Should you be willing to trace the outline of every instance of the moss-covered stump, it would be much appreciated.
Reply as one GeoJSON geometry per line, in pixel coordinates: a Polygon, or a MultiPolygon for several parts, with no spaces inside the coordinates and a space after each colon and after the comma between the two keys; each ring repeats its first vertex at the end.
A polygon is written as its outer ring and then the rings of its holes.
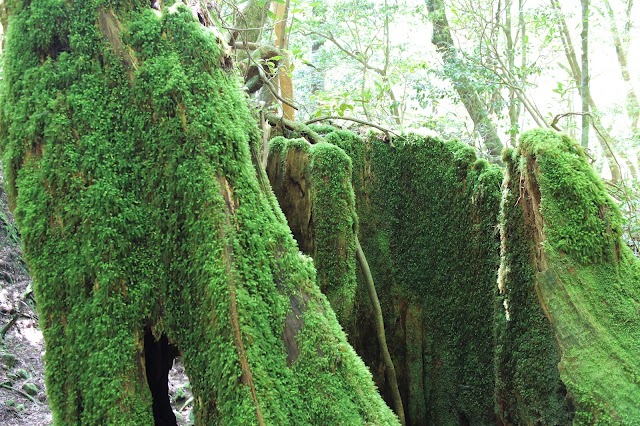
{"type": "MultiPolygon", "coordinates": [[[[322,131],[327,142],[340,147],[350,156],[353,167],[352,181],[359,221],[359,237],[368,259],[383,309],[389,347],[397,371],[408,425],[433,424],[491,424],[495,422],[494,409],[493,324],[499,251],[496,231],[502,175],[497,168],[477,159],[472,150],[463,144],[416,137],[394,139],[393,146],[374,137],[367,141],[349,132],[324,127],[322,131]]],[[[381,358],[369,296],[359,272],[353,317],[344,323],[351,341],[370,367],[387,400],[391,405],[391,392],[385,379],[385,364],[381,358]]],[[[303,150],[311,151],[301,140],[287,142],[287,155],[270,164],[269,175],[292,227],[312,225],[318,227],[328,215],[309,215],[309,209],[296,210],[297,186],[288,183],[298,167],[285,166],[303,150]]],[[[308,226],[306,231],[293,232],[303,240],[314,233],[308,226]]],[[[281,152],[285,142],[279,139],[272,146],[272,152],[281,152]]],[[[307,168],[304,183],[314,180],[313,172],[307,168]]],[[[346,198],[347,194],[336,192],[335,199],[346,198]]],[[[342,171],[336,167],[332,174],[342,176],[342,171]]],[[[323,262],[316,258],[318,268],[323,269],[323,262]]],[[[307,156],[303,163],[311,164],[307,156]]]]}
{"type": "Polygon", "coordinates": [[[149,1],[118,1],[8,0],[9,20],[0,102],[0,137],[8,192],[22,233],[25,254],[32,273],[46,345],[47,389],[56,425],[128,425],[175,424],[166,393],[166,371],[176,350],[180,352],[193,387],[196,425],[272,425],[397,424],[397,420],[378,394],[368,371],[347,341],[328,303],[314,282],[315,270],[310,260],[300,254],[271,193],[262,190],[251,162],[249,145],[259,143],[256,126],[233,77],[224,70],[223,52],[213,31],[201,26],[188,8],[177,6],[154,12],[149,1]]]}
{"type": "Polygon", "coordinates": [[[518,150],[507,152],[504,156],[508,166],[501,218],[502,258],[499,283],[503,300],[497,316],[497,407],[502,421],[508,424],[582,424],[632,425],[640,424],[640,335],[640,263],[620,240],[620,214],[579,146],[565,136],[548,131],[534,131],[524,134],[518,150]]]}
{"type": "MultiPolygon", "coordinates": [[[[494,424],[493,325],[492,321],[498,253],[498,237],[495,232],[499,206],[501,174],[498,168],[478,159],[471,148],[458,142],[411,136],[388,144],[373,138],[364,147],[354,139],[344,139],[343,147],[354,161],[354,187],[359,188],[356,199],[360,225],[360,239],[369,260],[385,311],[390,348],[400,366],[400,381],[404,375],[405,406],[411,424],[472,425],[494,424]]],[[[360,310],[358,323],[369,321],[365,310],[360,310]]]]}

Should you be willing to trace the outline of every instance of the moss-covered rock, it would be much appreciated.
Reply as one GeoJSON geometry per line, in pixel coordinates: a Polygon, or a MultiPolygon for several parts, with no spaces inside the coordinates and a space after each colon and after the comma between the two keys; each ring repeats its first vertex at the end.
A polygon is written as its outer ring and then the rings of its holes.
{"type": "Polygon", "coordinates": [[[504,154],[508,165],[501,216],[502,258],[499,283],[502,295],[502,304],[497,314],[497,400],[499,412],[504,421],[515,424],[640,424],[640,375],[640,324],[637,316],[640,308],[640,263],[620,240],[620,214],[588,162],[583,150],[567,137],[553,132],[538,130],[523,135],[519,148],[504,154]]]}
{"type": "Polygon", "coordinates": [[[310,260],[300,254],[271,194],[261,187],[250,157],[250,145],[259,143],[258,131],[234,77],[225,71],[222,51],[215,32],[201,26],[186,7],[177,6],[154,12],[147,1],[90,0],[79,2],[59,0],[8,0],[10,14],[0,102],[0,141],[8,191],[22,235],[25,256],[33,275],[40,319],[46,342],[47,389],[56,425],[153,425],[158,397],[152,397],[147,381],[156,371],[150,360],[154,338],[179,348],[193,389],[196,424],[278,424],[397,424],[397,420],[377,393],[367,369],[349,345],[327,301],[315,284],[315,270],[310,260]]]}

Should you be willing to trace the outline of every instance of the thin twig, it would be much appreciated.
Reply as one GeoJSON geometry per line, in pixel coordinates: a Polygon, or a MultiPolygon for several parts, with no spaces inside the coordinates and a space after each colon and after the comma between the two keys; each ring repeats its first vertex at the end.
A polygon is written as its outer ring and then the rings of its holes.
{"type": "Polygon", "coordinates": [[[188,405],[194,401],[194,397],[192,396],[190,397],[189,397],[179,410],[179,411],[183,411],[188,405]]]}
{"type": "Polygon", "coordinates": [[[21,312],[16,312],[13,316],[9,321],[0,331],[0,338],[4,340],[5,336],[11,327],[16,323],[17,319],[21,316],[21,312]]]}
{"type": "Polygon", "coordinates": [[[283,103],[291,107],[295,110],[298,110],[298,108],[290,102],[286,100],[281,96],[265,74],[263,69],[261,65],[257,64],[260,77],[265,84],[275,97],[283,103]]]}

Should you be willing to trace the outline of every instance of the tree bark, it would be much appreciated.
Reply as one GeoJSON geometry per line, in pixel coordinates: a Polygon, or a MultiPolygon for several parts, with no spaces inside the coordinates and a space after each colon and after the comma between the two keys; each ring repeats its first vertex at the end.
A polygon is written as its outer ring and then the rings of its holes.
{"type": "MultiPolygon", "coordinates": [[[[282,55],[282,65],[278,72],[278,76],[280,95],[289,102],[293,102],[294,98],[293,82],[290,73],[291,64],[289,54],[287,51],[288,47],[288,40],[287,27],[290,4],[290,0],[287,0],[286,3],[274,2],[274,6],[276,19],[275,26],[275,43],[282,55]]],[[[295,110],[290,104],[282,103],[283,114],[286,119],[295,120],[295,110]]]]}
{"type": "Polygon", "coordinates": [[[55,425],[176,425],[167,397],[166,376],[174,354],[180,353],[193,388],[196,425],[399,424],[397,419],[375,390],[370,373],[348,343],[328,303],[315,285],[313,264],[299,252],[273,196],[260,182],[251,163],[250,149],[259,143],[258,129],[233,76],[228,74],[224,45],[215,28],[201,26],[190,9],[180,5],[153,11],[149,1],[75,2],[9,0],[10,16],[0,101],[0,138],[8,193],[22,234],[25,257],[31,270],[46,347],[47,390],[55,425]]]}

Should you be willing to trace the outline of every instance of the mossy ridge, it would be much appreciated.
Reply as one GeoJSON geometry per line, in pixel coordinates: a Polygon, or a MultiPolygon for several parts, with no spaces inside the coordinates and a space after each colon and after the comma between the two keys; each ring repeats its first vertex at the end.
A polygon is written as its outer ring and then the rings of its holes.
{"type": "MultiPolygon", "coordinates": [[[[554,333],[546,345],[555,344],[560,355],[559,374],[575,407],[574,424],[640,424],[640,412],[637,403],[640,393],[639,369],[640,365],[640,328],[636,322],[640,301],[640,263],[620,240],[620,215],[601,182],[590,167],[580,147],[565,136],[548,131],[532,131],[523,135],[520,148],[506,156],[510,163],[510,172],[514,181],[524,182],[521,206],[512,208],[514,220],[531,218],[536,212],[530,207],[538,202],[542,220],[529,221],[530,234],[524,235],[522,252],[513,258],[512,264],[529,265],[527,284],[530,293],[537,292],[537,303],[543,310],[554,333]]],[[[510,291],[515,284],[507,279],[506,284],[510,312],[516,313],[519,307],[512,304],[510,291]]],[[[512,182],[511,189],[515,194],[519,191],[512,182]]],[[[505,216],[504,221],[508,225],[511,216],[505,216]]]]}
{"type": "Polygon", "coordinates": [[[266,424],[315,424],[323,418],[349,418],[351,424],[398,424],[374,388],[369,373],[349,346],[327,302],[314,285],[314,267],[298,254],[294,241],[267,197],[261,192],[249,157],[249,144],[258,134],[235,81],[219,69],[216,39],[196,23],[187,9],[157,17],[146,2],[88,1],[76,6],[57,0],[12,1],[0,118],[5,170],[23,237],[26,257],[33,273],[47,347],[47,382],[55,424],[105,424],[152,425],[150,394],[145,384],[141,344],[144,327],[150,325],[179,346],[194,389],[197,424],[255,424],[258,409],[266,424]],[[136,61],[132,82],[128,66],[101,34],[97,23],[104,8],[111,8],[120,21],[122,43],[136,61]],[[296,319],[302,325],[296,339],[300,354],[290,367],[281,334],[294,297],[303,298],[306,310],[296,319]],[[49,11],[61,9],[62,25],[53,25],[49,11]],[[233,332],[239,330],[245,353],[239,351],[233,332]],[[242,357],[251,370],[253,389],[248,383],[242,357]],[[236,302],[236,319],[228,304],[233,294],[236,302]],[[48,29],[31,38],[33,25],[48,29]]]}
{"type": "Polygon", "coordinates": [[[569,403],[566,399],[566,388],[560,377],[557,367],[561,357],[554,338],[553,330],[540,306],[535,288],[535,268],[531,254],[536,250],[531,220],[527,221],[522,209],[519,175],[515,164],[506,160],[507,168],[505,178],[500,217],[501,247],[501,261],[498,283],[501,295],[496,306],[495,328],[496,332],[496,411],[502,420],[510,424],[533,424],[539,419],[544,424],[566,425],[571,422],[572,416],[569,403]]]}
{"type": "Polygon", "coordinates": [[[303,139],[288,139],[278,136],[270,141],[269,174],[272,186],[287,217],[289,225],[302,251],[313,257],[317,270],[317,282],[321,290],[325,294],[343,326],[349,320],[353,306],[356,288],[355,255],[355,233],[357,222],[351,178],[351,161],[341,148],[329,143],[322,143],[311,145],[303,139]]]}

